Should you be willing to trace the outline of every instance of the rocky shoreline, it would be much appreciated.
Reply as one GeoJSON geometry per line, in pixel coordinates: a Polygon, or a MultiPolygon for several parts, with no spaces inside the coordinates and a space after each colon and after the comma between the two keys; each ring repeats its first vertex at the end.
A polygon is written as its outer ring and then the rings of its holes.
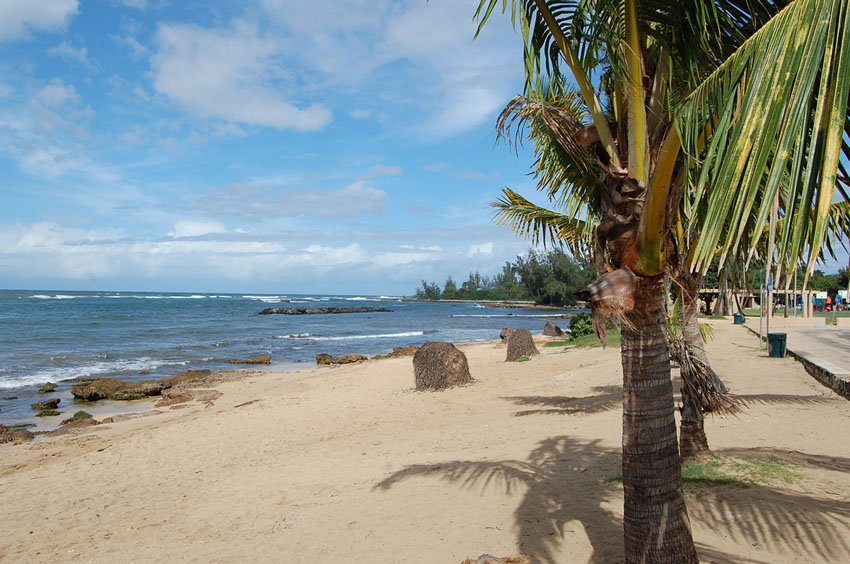
{"type": "Polygon", "coordinates": [[[273,314],[292,315],[338,314],[357,313],[373,313],[392,312],[393,310],[383,307],[312,307],[310,308],[266,308],[259,312],[258,315],[269,315],[273,314]]]}

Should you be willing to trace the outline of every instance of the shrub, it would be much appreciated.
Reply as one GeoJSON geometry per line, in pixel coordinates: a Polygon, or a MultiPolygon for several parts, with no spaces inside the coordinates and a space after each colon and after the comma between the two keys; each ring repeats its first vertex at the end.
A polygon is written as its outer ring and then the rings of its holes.
{"type": "Polygon", "coordinates": [[[570,325],[571,337],[577,338],[594,333],[591,314],[581,313],[571,318],[570,325]]]}

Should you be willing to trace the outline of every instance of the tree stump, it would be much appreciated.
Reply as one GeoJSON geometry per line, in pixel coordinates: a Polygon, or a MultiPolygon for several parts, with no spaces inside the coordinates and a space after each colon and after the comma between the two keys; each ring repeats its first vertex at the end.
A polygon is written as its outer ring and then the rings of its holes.
{"type": "Polygon", "coordinates": [[[564,335],[563,330],[552,322],[551,320],[547,320],[543,330],[543,335],[553,337],[560,337],[564,335]]]}
{"type": "Polygon", "coordinates": [[[529,330],[525,329],[519,329],[514,331],[508,336],[507,343],[507,353],[506,362],[513,362],[524,356],[528,357],[539,354],[529,330]]]}
{"type": "Polygon", "coordinates": [[[512,328],[508,327],[504,327],[501,331],[500,334],[500,338],[502,342],[506,342],[512,331],[512,328]]]}
{"type": "Polygon", "coordinates": [[[453,387],[461,386],[475,382],[470,374],[467,360],[464,354],[452,344],[447,342],[431,341],[422,345],[413,357],[416,390],[441,390],[453,387]]]}

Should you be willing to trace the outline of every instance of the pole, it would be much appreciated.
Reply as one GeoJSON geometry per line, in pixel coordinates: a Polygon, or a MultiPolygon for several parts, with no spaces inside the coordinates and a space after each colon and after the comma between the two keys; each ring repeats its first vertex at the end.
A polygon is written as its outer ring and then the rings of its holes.
{"type": "Polygon", "coordinates": [[[763,328],[765,308],[764,307],[764,284],[762,283],[760,287],[760,313],[759,336],[759,350],[761,350],[761,347],[763,335],[763,328]]]}

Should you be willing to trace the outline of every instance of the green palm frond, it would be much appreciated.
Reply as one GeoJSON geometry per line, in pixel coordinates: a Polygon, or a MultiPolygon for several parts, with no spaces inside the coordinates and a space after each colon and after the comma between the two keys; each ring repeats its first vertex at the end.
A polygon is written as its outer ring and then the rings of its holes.
{"type": "Polygon", "coordinates": [[[579,94],[573,90],[534,99],[517,95],[506,105],[497,122],[498,137],[518,144],[523,137],[533,140],[536,159],[534,175],[538,183],[538,189],[545,193],[549,200],[558,204],[566,215],[576,216],[583,207],[598,209],[602,186],[601,182],[602,172],[594,155],[588,147],[578,143],[576,138],[587,132],[588,114],[582,107],[579,94]]]}
{"type": "Polygon", "coordinates": [[[790,219],[783,236],[776,241],[782,255],[798,256],[808,248],[808,270],[812,270],[828,233],[829,211],[835,189],[850,88],[850,10],[845,0],[796,0],[757,31],[683,102],[676,116],[691,170],[697,171],[692,198],[696,203],[706,198],[706,211],[695,253],[695,265],[704,272],[719,247],[723,256],[736,252],[740,245],[752,246],[761,236],[775,198],[780,197],[785,217],[790,219]],[[746,218],[755,213],[757,227],[752,233],[755,240],[746,240],[746,218]],[[706,123],[712,123],[714,132],[704,150],[699,147],[706,123]],[[788,186],[785,195],[780,193],[782,185],[788,186]]]}
{"type": "Polygon", "coordinates": [[[502,196],[490,205],[498,210],[495,219],[497,223],[510,227],[514,233],[530,239],[534,244],[553,245],[565,245],[573,255],[586,258],[591,255],[594,231],[597,224],[596,221],[572,217],[536,205],[509,188],[504,188],[502,196]]]}

